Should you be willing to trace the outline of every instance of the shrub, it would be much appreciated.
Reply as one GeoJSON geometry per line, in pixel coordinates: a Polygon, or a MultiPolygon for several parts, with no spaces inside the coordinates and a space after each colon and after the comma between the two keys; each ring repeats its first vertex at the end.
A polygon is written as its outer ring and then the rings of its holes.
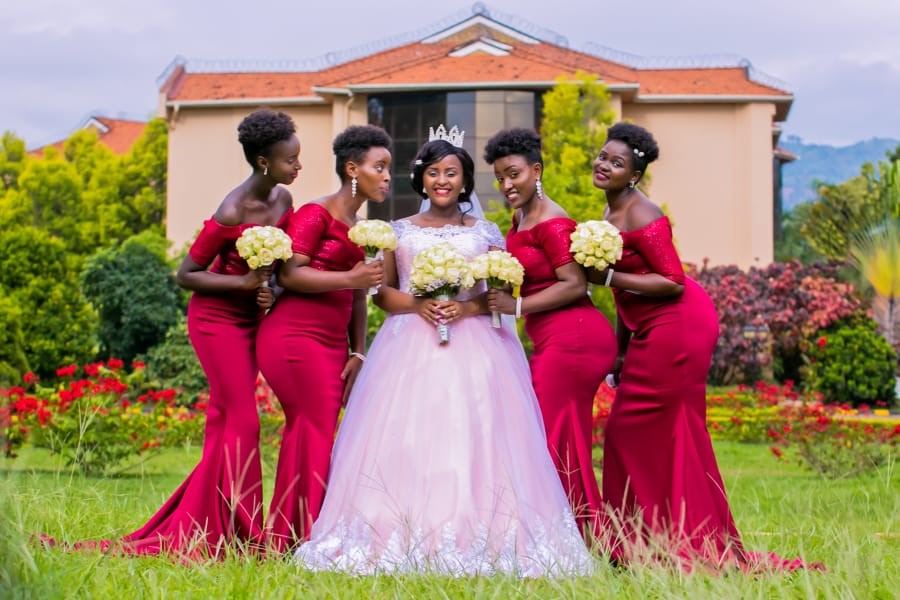
{"type": "Polygon", "coordinates": [[[158,244],[148,243],[145,235],[143,239],[130,238],[117,247],[100,250],[86,261],[82,275],[83,292],[100,314],[99,334],[102,357],[117,356],[128,362],[162,341],[170,327],[176,323],[182,313],[180,292],[167,263],[158,254],[158,244]]]}
{"type": "Polygon", "coordinates": [[[803,376],[804,354],[808,349],[809,339],[820,329],[830,326],[840,320],[862,313],[862,304],[852,285],[838,281],[839,263],[820,263],[808,266],[792,261],[788,263],[774,263],[764,268],[752,268],[745,272],[734,266],[703,267],[690,273],[708,292],[717,309],[720,325],[720,335],[709,372],[709,383],[716,384],[749,383],[772,375],[780,381],[801,380],[803,376]]]}
{"type": "Polygon", "coordinates": [[[19,374],[30,370],[27,358],[24,353],[24,341],[21,324],[22,317],[19,309],[6,295],[0,292],[0,386],[13,384],[18,382],[19,374]]]}
{"type": "Polygon", "coordinates": [[[807,388],[819,392],[828,401],[846,402],[854,405],[875,403],[882,400],[891,403],[894,399],[895,373],[897,366],[897,356],[886,340],[877,332],[874,321],[859,319],[854,323],[838,326],[829,331],[822,331],[810,350],[807,388]]]}
{"type": "Polygon", "coordinates": [[[13,435],[8,436],[6,456],[14,456],[15,448],[29,439],[35,445],[61,455],[67,463],[87,475],[109,474],[128,458],[163,445],[174,445],[196,437],[202,430],[202,419],[196,420],[197,414],[175,406],[175,390],[152,390],[142,393],[143,371],[139,366],[129,374],[124,374],[124,362],[111,358],[107,363],[99,362],[83,366],[84,377],[76,378],[80,369],[75,364],[56,370],[60,380],[54,387],[44,387],[37,378],[25,379],[25,386],[8,389],[9,423],[13,435]]]}
{"type": "Polygon", "coordinates": [[[186,322],[182,319],[167,331],[162,342],[152,348],[142,357],[146,364],[147,378],[160,388],[172,388],[180,391],[179,401],[192,406],[197,400],[200,393],[208,389],[209,385],[207,379],[189,339],[186,322]]]}
{"type": "MultiPolygon", "coordinates": [[[[0,438],[5,456],[15,458],[16,450],[26,442],[64,456],[67,463],[86,475],[111,474],[130,458],[148,454],[157,448],[201,442],[204,432],[205,414],[209,401],[208,392],[200,392],[194,406],[179,405],[179,392],[171,388],[161,389],[148,388],[143,365],[135,361],[131,373],[126,373],[123,361],[112,359],[79,367],[74,364],[56,369],[56,383],[46,387],[32,372],[19,377],[24,384],[0,391],[0,438]]],[[[261,377],[256,382],[256,400],[261,426],[261,452],[263,460],[274,463],[283,433],[284,417],[271,389],[261,377]]],[[[131,460],[124,467],[135,465],[131,460]]]]}

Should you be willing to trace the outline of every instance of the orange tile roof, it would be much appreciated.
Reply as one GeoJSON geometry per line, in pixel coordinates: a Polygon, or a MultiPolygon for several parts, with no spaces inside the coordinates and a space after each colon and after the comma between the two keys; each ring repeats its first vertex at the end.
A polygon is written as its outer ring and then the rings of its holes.
{"type": "MultiPolygon", "coordinates": [[[[143,133],[146,127],[146,122],[140,121],[93,116],[89,116],[82,128],[94,127],[98,135],[98,141],[116,154],[121,155],[129,151],[135,142],[143,133]],[[92,121],[97,121],[108,129],[105,131],[92,125],[92,121]]],[[[52,147],[62,152],[67,138],[62,140],[33,149],[28,153],[33,156],[42,156],[47,148],[52,147]]]]}
{"type": "Polygon", "coordinates": [[[761,95],[790,97],[788,93],[753,81],[748,79],[745,69],[738,67],[721,67],[719,68],[705,68],[666,70],[658,69],[637,71],[641,95],[761,95]]]}
{"type": "Polygon", "coordinates": [[[98,132],[99,136],[99,141],[115,153],[120,155],[129,151],[140,136],[144,133],[147,123],[142,121],[106,118],[107,117],[93,117],[98,121],[108,128],[108,132],[98,132]]]}
{"type": "Polygon", "coordinates": [[[513,46],[505,56],[494,56],[483,51],[457,57],[449,56],[454,50],[484,38],[486,30],[484,26],[474,26],[443,40],[432,43],[412,42],[319,71],[298,72],[193,73],[178,69],[163,87],[170,102],[216,100],[299,98],[316,96],[314,88],[346,88],[356,86],[414,87],[429,84],[495,83],[499,82],[540,84],[552,81],[560,75],[572,75],[577,69],[596,74],[608,85],[624,85],[637,88],[637,98],[645,95],[700,96],[782,96],[788,102],[792,94],[752,81],[742,67],[640,69],[546,42],[532,44],[503,40],[513,46]]]}

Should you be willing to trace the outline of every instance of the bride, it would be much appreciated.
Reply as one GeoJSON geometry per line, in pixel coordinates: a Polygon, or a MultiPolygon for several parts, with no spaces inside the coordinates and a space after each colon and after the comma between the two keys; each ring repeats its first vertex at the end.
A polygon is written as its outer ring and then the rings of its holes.
{"type": "MultiPolygon", "coordinates": [[[[448,302],[416,297],[406,293],[412,259],[420,250],[447,241],[469,259],[505,244],[497,225],[468,214],[480,210],[473,193],[474,164],[467,152],[440,135],[422,147],[413,166],[412,187],[423,196],[423,212],[393,223],[399,246],[385,257],[385,284],[374,300],[390,314],[373,342],[367,360],[352,391],[334,449],[327,495],[310,537],[296,552],[296,561],[311,570],[334,570],[359,574],[425,572],[458,576],[503,573],[525,576],[588,574],[594,565],[579,533],[548,451],[526,360],[514,327],[492,328],[482,288],[467,290],[448,302]],[[440,321],[450,325],[450,343],[441,346],[435,328],[440,321]]],[[[461,135],[449,137],[461,146],[461,135]]]]}

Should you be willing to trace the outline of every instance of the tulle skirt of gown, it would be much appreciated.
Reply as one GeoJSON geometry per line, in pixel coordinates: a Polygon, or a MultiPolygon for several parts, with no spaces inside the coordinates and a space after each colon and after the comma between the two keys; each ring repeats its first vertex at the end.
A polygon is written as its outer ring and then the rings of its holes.
{"type": "Polygon", "coordinates": [[[457,576],[502,572],[525,576],[586,574],[593,568],[546,447],[545,438],[525,356],[511,328],[493,329],[488,316],[471,317],[452,324],[449,344],[440,346],[435,328],[416,315],[389,316],[372,345],[366,363],[356,383],[337,437],[326,499],[309,541],[296,552],[297,562],[313,570],[333,570],[357,573],[435,572],[457,576]]]}

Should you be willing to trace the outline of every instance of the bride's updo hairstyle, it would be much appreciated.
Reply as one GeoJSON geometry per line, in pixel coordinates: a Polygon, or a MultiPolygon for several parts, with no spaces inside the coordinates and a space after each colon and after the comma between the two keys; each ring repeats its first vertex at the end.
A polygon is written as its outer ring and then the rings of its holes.
{"type": "Polygon", "coordinates": [[[474,189],[474,161],[465,149],[458,147],[443,139],[438,139],[426,143],[422,146],[412,163],[410,169],[412,189],[424,199],[428,198],[427,193],[424,192],[423,177],[427,168],[450,155],[455,155],[461,163],[464,189],[459,195],[458,200],[459,204],[468,203],[470,211],[472,203],[470,197],[474,189]]]}
{"type": "Polygon", "coordinates": [[[607,141],[616,140],[625,144],[632,149],[632,170],[641,172],[642,177],[648,165],[659,157],[659,148],[651,133],[642,127],[631,123],[620,122],[609,128],[607,132],[607,141]]]}

